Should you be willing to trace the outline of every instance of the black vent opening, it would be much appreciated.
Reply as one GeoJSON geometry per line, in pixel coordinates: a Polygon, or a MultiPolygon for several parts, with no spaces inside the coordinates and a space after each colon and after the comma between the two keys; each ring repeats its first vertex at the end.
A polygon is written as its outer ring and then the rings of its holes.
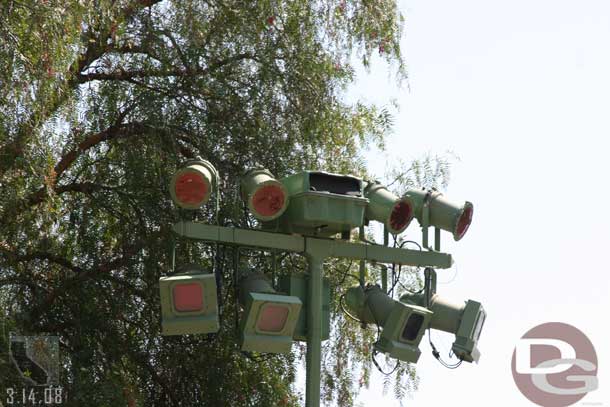
{"type": "Polygon", "coordinates": [[[360,181],[354,177],[332,175],[321,173],[310,173],[309,176],[310,191],[327,192],[342,195],[361,196],[361,190],[360,181]]]}

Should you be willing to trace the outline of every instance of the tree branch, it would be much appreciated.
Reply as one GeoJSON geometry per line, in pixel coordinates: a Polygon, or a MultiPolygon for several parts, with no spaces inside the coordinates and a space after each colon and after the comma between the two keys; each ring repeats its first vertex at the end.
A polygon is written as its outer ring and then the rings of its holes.
{"type": "Polygon", "coordinates": [[[246,59],[257,60],[256,55],[249,53],[242,53],[210,64],[204,68],[199,67],[193,68],[178,68],[162,70],[158,69],[145,69],[125,70],[121,68],[110,72],[101,72],[79,73],[77,76],[79,82],[82,83],[95,80],[122,80],[139,79],[153,77],[177,77],[200,76],[207,75],[216,70],[231,63],[246,59]]]}
{"type": "MultiPolygon", "coordinates": [[[[70,95],[70,91],[82,83],[79,79],[82,71],[109,50],[107,44],[111,36],[111,27],[92,27],[81,35],[86,48],[72,64],[69,68],[65,80],[58,83],[53,92],[44,100],[37,100],[38,109],[34,110],[29,120],[24,120],[20,125],[13,140],[0,146],[0,178],[8,170],[13,167],[16,158],[23,155],[24,148],[36,133],[36,129],[64,104],[70,95]]],[[[125,21],[131,18],[140,10],[155,5],[163,0],[134,0],[134,2],[120,9],[117,15],[118,21],[125,21]]]]}
{"type": "Polygon", "coordinates": [[[18,254],[6,244],[0,244],[0,252],[6,255],[6,257],[15,262],[28,262],[34,260],[44,260],[59,265],[76,273],[80,273],[84,270],[63,257],[61,257],[48,252],[37,251],[25,254],[18,254]]]}
{"type": "Polygon", "coordinates": [[[73,277],[66,280],[58,287],[53,290],[47,295],[45,299],[35,306],[31,311],[32,315],[36,315],[39,314],[50,307],[58,297],[70,289],[74,285],[85,281],[97,273],[108,273],[113,270],[115,270],[128,265],[132,259],[132,258],[144,245],[143,241],[140,241],[134,244],[124,247],[122,255],[112,259],[88,270],[79,269],[82,270],[73,277]]]}
{"type": "MultiPolygon", "coordinates": [[[[100,132],[91,134],[82,141],[77,146],[62,157],[54,167],[54,175],[52,183],[44,186],[31,194],[15,207],[9,208],[12,217],[13,216],[25,209],[42,203],[51,193],[58,195],[67,192],[73,192],[90,193],[97,190],[112,188],[91,182],[78,182],[62,185],[58,185],[59,179],[67,170],[83,153],[105,141],[109,141],[121,138],[145,134],[151,131],[163,132],[168,134],[171,129],[184,133],[186,131],[177,127],[167,128],[160,128],[141,122],[130,122],[121,124],[113,125],[100,132]]],[[[194,151],[182,144],[178,144],[178,151],[184,156],[188,158],[194,158],[196,155],[194,151]]],[[[176,136],[178,140],[189,141],[187,137],[181,136],[176,136]]]]}

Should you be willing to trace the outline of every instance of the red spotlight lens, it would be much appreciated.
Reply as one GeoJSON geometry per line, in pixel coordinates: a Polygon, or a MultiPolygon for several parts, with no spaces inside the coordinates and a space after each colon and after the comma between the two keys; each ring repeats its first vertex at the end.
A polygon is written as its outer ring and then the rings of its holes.
{"type": "Polygon", "coordinates": [[[276,185],[267,185],[257,190],[252,198],[252,203],[254,211],[260,215],[267,217],[275,215],[283,208],[285,200],[285,194],[283,189],[276,185]]]}
{"type": "Polygon", "coordinates": [[[473,206],[467,205],[461,215],[459,219],[457,224],[456,231],[457,240],[461,239],[465,234],[469,227],[472,221],[473,211],[473,206]]]}
{"type": "Polygon", "coordinates": [[[191,283],[187,284],[178,284],[173,287],[173,301],[175,310],[181,312],[186,312],[201,311],[203,308],[203,290],[201,285],[196,283],[191,283]]]}
{"type": "Polygon", "coordinates": [[[393,232],[398,233],[405,229],[411,220],[413,216],[413,211],[411,205],[406,201],[399,201],[392,210],[390,217],[390,226],[393,232]]]}
{"type": "Polygon", "coordinates": [[[259,315],[257,323],[257,329],[261,331],[277,333],[283,330],[287,320],[289,312],[288,308],[284,306],[272,305],[264,305],[259,315]]]}
{"type": "Polygon", "coordinates": [[[179,202],[190,205],[195,205],[205,200],[205,198],[208,192],[208,186],[203,177],[197,173],[191,172],[186,172],[178,177],[175,183],[175,195],[179,202]]]}

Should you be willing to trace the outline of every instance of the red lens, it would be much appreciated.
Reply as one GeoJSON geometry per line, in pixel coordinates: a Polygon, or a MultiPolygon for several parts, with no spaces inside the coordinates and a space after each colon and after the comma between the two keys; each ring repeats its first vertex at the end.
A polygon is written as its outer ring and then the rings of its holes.
{"type": "Polygon", "coordinates": [[[473,211],[473,206],[466,206],[460,217],[458,221],[456,230],[457,240],[461,239],[465,234],[469,227],[472,221],[473,211]]]}
{"type": "Polygon", "coordinates": [[[184,312],[202,311],[203,307],[203,290],[201,285],[196,283],[189,283],[187,284],[178,284],[173,287],[173,299],[175,311],[184,312]]]}
{"type": "Polygon", "coordinates": [[[283,330],[287,320],[289,312],[288,308],[284,306],[272,305],[265,305],[261,311],[257,323],[257,328],[259,331],[274,332],[279,332],[283,330]]]}
{"type": "Polygon", "coordinates": [[[413,213],[411,206],[408,202],[404,201],[399,201],[394,207],[391,213],[390,218],[390,226],[393,232],[399,232],[403,230],[409,223],[412,219],[413,213]]]}
{"type": "Polygon", "coordinates": [[[257,190],[252,199],[253,210],[259,215],[267,217],[277,214],[284,206],[285,198],[284,190],[280,187],[276,185],[267,185],[257,190]]]}
{"type": "Polygon", "coordinates": [[[203,177],[199,174],[192,172],[186,172],[178,177],[175,184],[175,193],[176,197],[180,203],[191,205],[197,205],[204,200],[208,192],[208,187],[203,177]]]}

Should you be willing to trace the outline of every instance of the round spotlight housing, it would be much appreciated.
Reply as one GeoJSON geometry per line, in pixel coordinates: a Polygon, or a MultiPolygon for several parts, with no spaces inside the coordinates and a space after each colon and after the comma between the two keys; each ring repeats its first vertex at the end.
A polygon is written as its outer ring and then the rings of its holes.
{"type": "Polygon", "coordinates": [[[472,221],[473,213],[473,204],[468,201],[461,203],[456,203],[445,198],[443,194],[434,190],[417,189],[407,191],[406,196],[410,198],[414,209],[414,214],[421,225],[423,222],[423,208],[427,201],[429,212],[428,224],[430,225],[452,233],[454,240],[458,241],[464,237],[472,221]]]}
{"type": "Polygon", "coordinates": [[[282,183],[275,179],[272,173],[266,169],[255,169],[249,171],[242,177],[240,185],[240,191],[242,198],[255,218],[262,221],[271,221],[281,216],[285,211],[288,206],[289,198],[287,190],[282,183]]]}
{"type": "Polygon", "coordinates": [[[210,162],[202,160],[189,161],[186,166],[177,171],[173,177],[170,184],[170,194],[175,204],[182,208],[191,210],[198,209],[208,201],[211,195],[213,189],[213,185],[217,183],[218,175],[216,170],[210,162]]]}
{"type": "Polygon", "coordinates": [[[396,235],[403,232],[410,223],[414,215],[413,204],[409,197],[398,197],[392,193],[384,186],[376,182],[373,182],[368,184],[364,190],[364,195],[369,201],[365,213],[366,219],[379,221],[385,225],[389,233],[396,235]]]}
{"type": "MultiPolygon", "coordinates": [[[[486,312],[481,303],[473,300],[469,300],[461,303],[455,303],[447,300],[435,293],[430,300],[429,307],[433,314],[429,324],[430,328],[450,333],[455,334],[456,339],[452,346],[452,350],[455,355],[466,362],[478,362],[480,355],[478,344],[486,317],[486,312]]],[[[404,294],[399,301],[409,304],[424,306],[425,300],[423,295],[417,294],[404,294]]]]}

